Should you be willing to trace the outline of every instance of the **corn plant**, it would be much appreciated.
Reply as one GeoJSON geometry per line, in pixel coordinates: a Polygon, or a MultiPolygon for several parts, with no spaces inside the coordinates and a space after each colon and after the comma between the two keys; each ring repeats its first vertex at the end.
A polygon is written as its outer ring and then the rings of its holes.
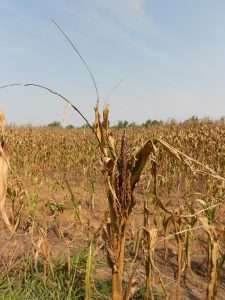
{"type": "Polygon", "coordinates": [[[6,147],[4,135],[5,117],[3,113],[0,113],[0,131],[1,129],[0,138],[0,209],[3,221],[10,231],[12,234],[14,231],[12,224],[11,224],[7,215],[5,206],[7,189],[7,181],[9,166],[9,157],[7,153],[7,149],[6,147]]]}
{"type": "Polygon", "coordinates": [[[153,146],[151,142],[148,142],[134,153],[130,151],[127,141],[126,133],[123,134],[119,152],[115,146],[115,140],[109,129],[109,110],[107,106],[103,112],[103,116],[102,120],[97,106],[96,108],[95,115],[95,131],[99,141],[101,152],[101,156],[102,168],[105,179],[105,183],[108,203],[110,216],[110,221],[107,225],[104,236],[106,247],[108,263],[112,271],[112,300],[121,300],[125,294],[123,290],[124,255],[126,239],[127,227],[129,223],[131,215],[136,204],[136,200],[134,194],[135,187],[139,180],[142,172],[150,154],[153,150],[153,146]]]}

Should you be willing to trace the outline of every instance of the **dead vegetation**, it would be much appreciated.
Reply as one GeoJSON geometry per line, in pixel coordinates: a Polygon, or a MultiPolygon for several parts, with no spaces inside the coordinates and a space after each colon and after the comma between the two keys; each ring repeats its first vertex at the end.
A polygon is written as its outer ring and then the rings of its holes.
{"type": "Polygon", "coordinates": [[[4,113],[0,112],[0,210],[2,218],[8,228],[11,232],[13,232],[13,228],[8,218],[6,211],[5,205],[6,199],[7,185],[7,181],[9,166],[9,159],[6,148],[4,136],[5,126],[5,117],[4,113]]]}
{"type": "MultiPolygon", "coordinates": [[[[83,270],[86,274],[84,293],[87,299],[101,299],[110,295],[101,295],[95,285],[96,280],[111,277],[108,271],[110,267],[112,279],[112,299],[223,299],[224,265],[224,192],[223,143],[217,145],[218,152],[213,151],[216,139],[223,141],[225,129],[223,125],[211,124],[164,126],[148,129],[130,129],[126,132],[109,129],[109,111],[106,106],[102,119],[97,108],[94,128],[98,139],[87,129],[56,129],[8,128],[4,134],[4,142],[9,145],[10,151],[11,168],[7,192],[7,205],[3,202],[2,214],[6,213],[8,222],[3,218],[5,225],[1,227],[2,245],[1,257],[3,276],[11,276],[12,271],[22,267],[21,261],[28,253],[37,273],[39,263],[43,263],[43,281],[48,282],[54,272],[54,260],[61,255],[68,263],[69,274],[72,257],[80,250],[89,248],[87,264],[83,270]],[[7,234],[7,228],[15,234],[11,235],[7,234]],[[175,148],[170,146],[174,140],[175,148]],[[203,127],[205,136],[201,136],[203,127]]],[[[8,164],[2,157],[2,169],[3,196],[6,191],[6,184],[8,164]]]]}

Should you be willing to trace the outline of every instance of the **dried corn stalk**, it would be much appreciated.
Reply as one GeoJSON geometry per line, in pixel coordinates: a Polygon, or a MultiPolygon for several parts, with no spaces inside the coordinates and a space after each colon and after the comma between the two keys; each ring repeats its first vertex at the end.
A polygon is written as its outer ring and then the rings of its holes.
{"type": "Polygon", "coordinates": [[[0,112],[0,132],[1,130],[0,137],[0,210],[2,217],[3,220],[5,224],[11,232],[13,232],[13,228],[11,224],[7,215],[5,206],[7,189],[7,181],[9,165],[9,160],[8,155],[6,149],[4,137],[5,117],[4,113],[0,112]]]}
{"type": "Polygon", "coordinates": [[[0,112],[0,125],[1,131],[4,131],[5,125],[5,114],[2,112],[0,112]]]}
{"type": "Polygon", "coordinates": [[[216,300],[218,282],[220,273],[220,266],[221,256],[218,242],[217,241],[216,234],[214,228],[208,223],[208,219],[205,217],[200,217],[199,219],[208,235],[209,239],[210,249],[210,256],[209,258],[211,262],[210,265],[210,279],[208,284],[207,293],[207,299],[210,300],[216,300]]]}
{"type": "Polygon", "coordinates": [[[103,119],[101,122],[101,117],[97,107],[95,111],[95,133],[99,141],[101,152],[101,158],[103,173],[105,176],[105,181],[109,210],[110,219],[105,228],[103,237],[105,241],[108,261],[110,267],[112,271],[112,300],[122,300],[124,296],[129,300],[129,296],[123,290],[123,286],[124,254],[126,239],[126,234],[127,226],[129,222],[129,218],[136,203],[134,195],[134,189],[140,178],[141,174],[150,154],[154,151],[152,142],[150,140],[146,143],[135,153],[131,153],[128,146],[125,132],[124,132],[121,143],[120,151],[116,151],[114,138],[109,130],[109,109],[107,106],[103,112],[103,119]]]}

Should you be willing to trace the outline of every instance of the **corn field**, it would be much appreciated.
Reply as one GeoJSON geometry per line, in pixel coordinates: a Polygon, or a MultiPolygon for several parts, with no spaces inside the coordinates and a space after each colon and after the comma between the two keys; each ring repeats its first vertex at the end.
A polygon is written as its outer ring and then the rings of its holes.
{"type": "MultiPolygon", "coordinates": [[[[225,125],[218,122],[209,122],[153,126],[149,128],[134,127],[123,130],[109,127],[109,109],[105,107],[102,117],[96,107],[94,129],[32,128],[7,127],[4,131],[1,149],[1,164],[7,156],[8,170],[7,188],[1,188],[1,210],[0,283],[1,299],[111,299],[115,300],[144,299],[225,299],[225,271],[224,267],[225,253],[224,201],[225,189],[225,125]]],[[[7,175],[1,174],[1,187],[6,183],[7,175]]]]}

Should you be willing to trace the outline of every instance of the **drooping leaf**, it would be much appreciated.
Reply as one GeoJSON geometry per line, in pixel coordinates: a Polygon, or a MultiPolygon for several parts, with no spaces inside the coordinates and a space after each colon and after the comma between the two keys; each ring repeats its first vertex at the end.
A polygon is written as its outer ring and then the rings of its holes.
{"type": "Polygon", "coordinates": [[[131,178],[131,187],[133,190],[136,184],[139,180],[142,172],[145,166],[150,154],[155,152],[154,146],[151,140],[149,140],[139,149],[134,157],[135,160],[134,163],[131,173],[132,173],[131,178]]]}

